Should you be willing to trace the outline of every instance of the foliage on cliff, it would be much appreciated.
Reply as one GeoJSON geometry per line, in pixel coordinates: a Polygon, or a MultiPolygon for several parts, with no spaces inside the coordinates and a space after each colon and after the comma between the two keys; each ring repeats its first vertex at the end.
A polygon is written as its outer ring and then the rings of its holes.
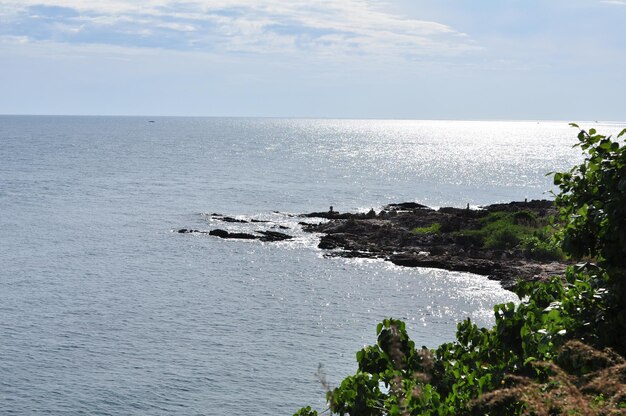
{"type": "MultiPolygon", "coordinates": [[[[515,289],[521,301],[517,306],[512,303],[494,306],[496,325],[491,329],[479,328],[468,319],[458,324],[456,339],[433,350],[417,349],[406,332],[404,322],[388,318],[377,326],[378,343],[357,352],[358,371],[326,394],[330,413],[342,415],[425,415],[520,414],[551,415],[624,414],[626,410],[626,363],[622,357],[626,352],[626,160],[626,146],[619,141],[626,129],[615,139],[599,135],[593,129],[580,132],[578,137],[586,158],[582,164],[565,173],[554,173],[554,182],[561,189],[556,199],[563,225],[559,233],[564,253],[585,262],[569,269],[564,277],[538,283],[520,282],[515,289]]],[[[302,408],[295,415],[311,416],[319,414],[310,408],[302,408]]]]}
{"type": "Polygon", "coordinates": [[[563,260],[563,254],[554,237],[554,228],[550,217],[539,217],[531,211],[522,210],[515,212],[492,212],[479,221],[480,228],[459,231],[455,234],[471,240],[477,245],[489,249],[498,249],[502,250],[515,249],[521,249],[527,258],[545,261],[554,260],[563,260]]]}

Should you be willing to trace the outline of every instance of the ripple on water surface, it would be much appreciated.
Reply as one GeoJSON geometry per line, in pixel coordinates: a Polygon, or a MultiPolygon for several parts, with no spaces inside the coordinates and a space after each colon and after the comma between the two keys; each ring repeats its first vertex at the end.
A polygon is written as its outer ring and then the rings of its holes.
{"type": "Polygon", "coordinates": [[[340,211],[381,207],[385,203],[417,200],[432,206],[478,204],[541,196],[551,185],[544,172],[566,168],[579,158],[571,148],[573,133],[564,123],[516,123],[158,118],[152,124],[141,118],[73,117],[0,117],[0,350],[0,414],[292,414],[300,405],[313,404],[323,409],[323,390],[315,375],[321,363],[332,385],[355,370],[354,353],[365,344],[375,343],[375,323],[389,316],[404,319],[417,344],[431,346],[453,339],[457,321],[468,317],[482,325],[491,325],[493,304],[513,300],[514,296],[483,277],[426,269],[402,269],[381,261],[324,258],[313,237],[297,229],[297,219],[272,210],[296,213],[322,210],[333,204],[340,211]],[[278,244],[222,240],[205,235],[171,233],[174,228],[218,229],[204,211],[259,218],[287,226],[296,239],[278,244]]]}

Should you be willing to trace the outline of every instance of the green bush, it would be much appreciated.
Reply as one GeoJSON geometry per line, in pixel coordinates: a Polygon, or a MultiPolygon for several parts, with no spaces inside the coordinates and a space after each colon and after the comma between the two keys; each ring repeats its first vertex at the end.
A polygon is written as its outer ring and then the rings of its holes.
{"type": "Polygon", "coordinates": [[[611,309],[604,329],[611,335],[604,341],[609,345],[626,354],[626,142],[618,140],[626,134],[626,128],[617,135],[617,140],[597,133],[594,128],[588,131],[580,130],[578,144],[586,156],[582,164],[573,168],[568,172],[554,174],[554,182],[559,188],[560,192],[555,201],[560,210],[560,217],[563,227],[559,233],[564,251],[575,258],[596,261],[608,277],[607,288],[612,295],[611,309]]]}
{"type": "MultiPolygon", "coordinates": [[[[402,321],[387,319],[377,326],[378,341],[376,345],[366,347],[356,354],[358,369],[355,375],[346,378],[341,385],[327,394],[330,412],[340,415],[370,415],[374,416],[410,414],[423,415],[468,415],[470,403],[482,394],[502,387],[508,375],[519,374],[544,382],[549,378],[549,369],[535,364],[541,361],[551,361],[557,357],[559,348],[566,340],[577,337],[592,343],[598,336],[594,331],[599,328],[605,311],[608,294],[604,287],[605,277],[599,269],[588,266],[568,269],[566,285],[558,277],[543,283],[521,282],[515,289],[522,302],[517,306],[513,303],[498,305],[494,307],[496,323],[492,329],[479,328],[468,319],[457,325],[456,341],[444,344],[433,350],[417,349],[409,337],[402,321]]],[[[510,412],[521,409],[522,403],[513,404],[510,412]]],[[[296,413],[297,416],[311,413],[296,413]]]]}
{"type": "Polygon", "coordinates": [[[532,212],[524,210],[523,211],[515,212],[513,215],[513,224],[531,227],[536,227],[538,222],[536,215],[532,212]]]}
{"type": "Polygon", "coordinates": [[[501,249],[505,250],[515,248],[526,238],[541,230],[540,223],[535,214],[529,211],[520,211],[516,212],[492,212],[480,220],[478,229],[468,230],[462,230],[455,234],[457,238],[468,243],[490,249],[501,249]]]}
{"type": "Polygon", "coordinates": [[[414,234],[439,234],[441,230],[441,224],[437,222],[435,222],[429,226],[423,227],[417,227],[412,230],[413,235],[414,234]]]}
{"type": "Polygon", "coordinates": [[[536,235],[535,235],[525,237],[521,240],[520,247],[527,258],[542,261],[554,261],[563,260],[565,257],[559,245],[555,240],[542,238],[536,235]]]}
{"type": "Polygon", "coordinates": [[[523,235],[525,235],[525,231],[514,225],[508,224],[504,224],[496,228],[490,229],[486,236],[484,238],[484,247],[490,249],[511,249],[516,247],[520,242],[523,235]]]}

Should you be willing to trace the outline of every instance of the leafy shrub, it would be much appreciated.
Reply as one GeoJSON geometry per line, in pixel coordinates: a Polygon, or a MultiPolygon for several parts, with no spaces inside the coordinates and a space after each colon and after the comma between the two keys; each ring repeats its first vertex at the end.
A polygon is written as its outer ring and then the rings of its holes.
{"type": "Polygon", "coordinates": [[[536,235],[534,235],[525,237],[521,240],[520,247],[527,258],[542,261],[556,261],[564,259],[564,255],[558,243],[551,239],[542,238],[536,235]]]}
{"type": "Polygon", "coordinates": [[[314,410],[312,410],[310,406],[308,406],[300,409],[293,415],[296,416],[318,416],[318,412],[314,410]]]}
{"type": "Polygon", "coordinates": [[[429,226],[423,227],[417,227],[412,230],[413,235],[414,234],[436,234],[440,233],[441,229],[441,224],[437,222],[435,222],[429,226]]]}
{"type": "Polygon", "coordinates": [[[581,129],[578,135],[578,145],[586,153],[584,162],[567,172],[554,174],[554,182],[561,190],[555,201],[560,210],[560,216],[563,226],[559,234],[562,241],[563,250],[575,258],[586,258],[597,261],[608,277],[608,290],[613,293],[613,302],[606,320],[611,322],[607,330],[613,335],[608,344],[626,354],[626,142],[618,140],[626,134],[626,128],[617,135],[617,140],[597,133],[594,128],[587,131],[581,129]]]}
{"type": "MultiPolygon", "coordinates": [[[[570,252],[577,257],[597,257],[609,267],[626,268],[626,146],[605,136],[597,134],[594,128],[588,132],[581,130],[578,136],[580,146],[588,155],[581,166],[576,166],[568,172],[554,174],[554,183],[560,187],[560,193],[555,200],[561,211],[561,219],[565,222],[561,233],[564,249],[570,252]]],[[[617,137],[618,139],[626,133],[625,128],[617,137]]]]}
{"type": "Polygon", "coordinates": [[[521,235],[524,235],[524,232],[519,230],[515,225],[505,224],[497,228],[491,229],[484,240],[484,247],[491,249],[511,249],[516,247],[521,242],[521,235]]]}
{"type": "Polygon", "coordinates": [[[513,224],[531,227],[537,227],[537,216],[531,211],[524,210],[522,211],[518,211],[513,214],[513,224]]]}
{"type": "Polygon", "coordinates": [[[516,212],[492,212],[480,220],[480,228],[473,230],[463,230],[457,233],[455,236],[465,243],[468,243],[490,249],[512,249],[517,247],[523,239],[540,230],[540,223],[535,214],[529,211],[520,211],[516,212]]]}
{"type": "MultiPolygon", "coordinates": [[[[603,288],[604,276],[597,268],[586,266],[576,269],[568,269],[566,285],[558,278],[539,283],[523,282],[516,287],[516,292],[522,301],[518,306],[512,303],[498,305],[494,308],[496,323],[492,329],[479,328],[468,319],[457,325],[456,341],[444,344],[433,350],[417,349],[409,337],[402,321],[387,319],[377,326],[378,341],[376,345],[366,347],[356,354],[358,369],[355,375],[347,377],[338,387],[327,394],[330,412],[341,415],[451,415],[468,414],[470,403],[483,394],[504,387],[510,375],[519,374],[545,383],[551,375],[550,368],[538,364],[557,358],[560,345],[575,336],[592,343],[598,335],[593,332],[602,326],[603,313],[606,309],[607,291],[603,288]]],[[[523,403],[510,403],[510,412],[521,410],[523,403]]],[[[295,413],[300,416],[309,416],[309,413],[295,413]]]]}

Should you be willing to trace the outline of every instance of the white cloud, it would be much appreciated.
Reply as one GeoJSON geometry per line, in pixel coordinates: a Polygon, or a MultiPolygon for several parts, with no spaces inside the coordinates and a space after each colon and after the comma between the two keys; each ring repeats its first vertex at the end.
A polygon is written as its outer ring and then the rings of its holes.
{"type": "MultiPolygon", "coordinates": [[[[119,45],[158,47],[172,49],[190,49],[217,52],[292,54],[296,52],[324,55],[365,55],[407,57],[430,55],[449,56],[477,49],[469,37],[442,23],[412,19],[386,12],[379,0],[264,0],[145,0],[131,1],[109,0],[105,1],[67,0],[6,0],[0,8],[0,12],[20,21],[19,29],[46,23],[40,14],[52,11],[62,14],[51,16],[60,20],[54,25],[48,24],[47,29],[68,35],[63,41],[70,43],[112,43],[119,45]],[[63,16],[63,10],[49,9],[44,7],[64,7],[78,12],[75,16],[63,16]],[[131,33],[141,33],[141,39],[133,39],[131,33]],[[39,10],[37,15],[29,14],[29,10],[39,10]],[[147,40],[152,40],[149,45],[143,44],[147,40]]],[[[46,40],[40,30],[34,31],[42,42],[46,40]]],[[[7,33],[16,36],[30,36],[30,33],[7,33]]],[[[56,33],[49,33],[50,39],[56,39],[56,33]]]]}
{"type": "Polygon", "coordinates": [[[626,6],[626,0],[603,0],[602,3],[616,5],[622,6],[626,6]]]}

